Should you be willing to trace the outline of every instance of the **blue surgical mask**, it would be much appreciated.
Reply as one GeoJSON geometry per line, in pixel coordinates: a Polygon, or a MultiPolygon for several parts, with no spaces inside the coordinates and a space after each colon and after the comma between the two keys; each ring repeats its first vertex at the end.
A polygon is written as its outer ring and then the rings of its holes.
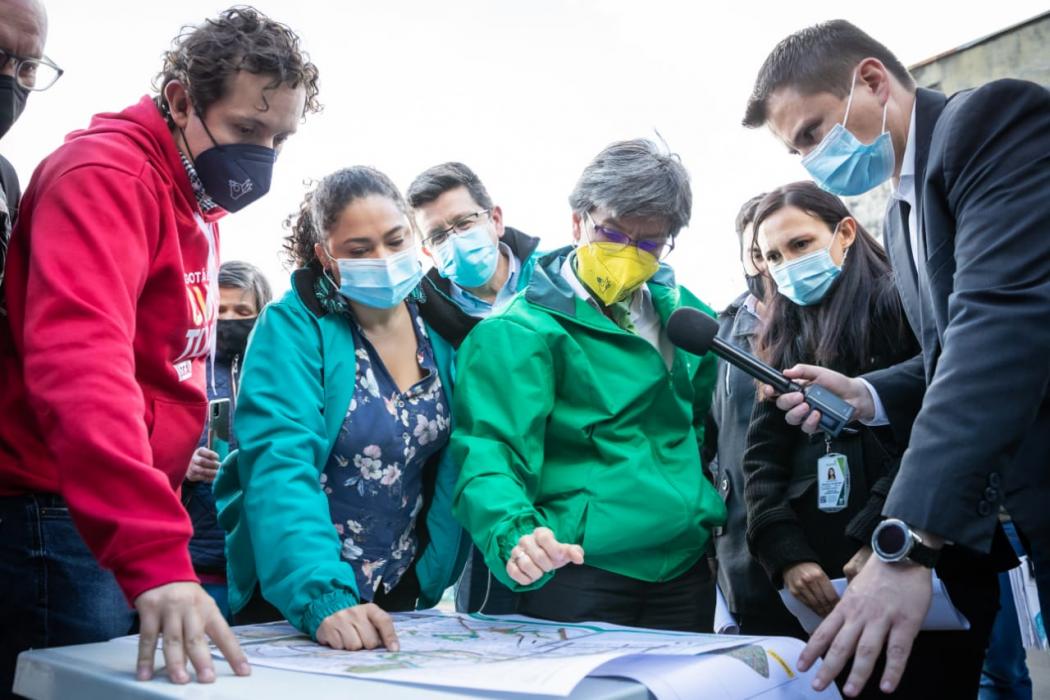
{"type": "MultiPolygon", "coordinates": [[[[830,248],[838,231],[837,227],[831,241],[826,248],[808,254],[794,260],[770,267],[769,271],[777,286],[777,291],[798,306],[807,306],[820,303],[828,290],[841,273],[843,265],[836,265],[830,254],[830,248]]],[[[843,255],[843,263],[848,250],[843,255]]]]}
{"type": "Polygon", "coordinates": [[[347,298],[364,305],[382,309],[392,308],[403,301],[419,283],[423,275],[416,245],[408,249],[383,258],[357,259],[333,258],[338,266],[340,277],[339,291],[347,298]]]}
{"type": "Polygon", "coordinates": [[[840,196],[854,196],[869,191],[891,177],[895,166],[895,157],[890,135],[886,128],[888,100],[884,106],[881,134],[870,144],[863,144],[844,126],[848,118],[854,92],[856,76],[855,71],[843,122],[834,126],[822,140],[819,145],[802,159],[801,163],[821,188],[840,196]]]}
{"type": "Polygon", "coordinates": [[[450,279],[460,287],[470,289],[480,287],[491,279],[496,270],[500,254],[499,248],[493,239],[490,230],[484,226],[479,226],[463,233],[450,236],[449,240],[434,249],[438,271],[442,276],[450,279]]]}

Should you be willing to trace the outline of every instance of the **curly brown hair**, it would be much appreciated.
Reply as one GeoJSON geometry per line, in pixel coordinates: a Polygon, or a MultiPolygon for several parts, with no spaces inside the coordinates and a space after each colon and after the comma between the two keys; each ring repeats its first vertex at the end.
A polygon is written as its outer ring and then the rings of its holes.
{"type": "Polygon", "coordinates": [[[306,193],[298,211],[288,216],[283,225],[290,232],[285,238],[283,248],[287,262],[296,268],[307,267],[316,261],[315,244],[324,242],[325,236],[345,209],[354,201],[371,196],[380,196],[391,200],[409,221],[409,226],[414,232],[416,227],[408,204],[394,183],[387,175],[372,167],[359,165],[343,168],[326,176],[316,183],[306,183],[311,189],[306,193]]]}
{"type": "Polygon", "coordinates": [[[172,80],[179,80],[186,86],[193,104],[202,114],[225,95],[228,79],[240,71],[274,76],[269,89],[285,85],[295,88],[304,85],[306,92],[304,114],[318,112],[321,108],[318,98],[318,69],[301,49],[299,36],[287,26],[271,19],[251,6],[235,6],[224,11],[216,18],[207,20],[199,25],[185,25],[172,43],[172,48],[164,54],[164,64],[153,85],[158,94],[155,101],[171,122],[169,112],[163,96],[164,87],[172,80]]]}

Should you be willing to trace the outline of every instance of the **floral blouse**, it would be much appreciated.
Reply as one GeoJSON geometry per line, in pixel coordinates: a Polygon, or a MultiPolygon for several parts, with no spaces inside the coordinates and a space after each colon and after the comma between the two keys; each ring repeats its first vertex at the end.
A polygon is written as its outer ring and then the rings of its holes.
{"type": "Polygon", "coordinates": [[[341,541],[341,558],[352,564],[361,600],[371,601],[381,584],[386,593],[393,589],[411,565],[417,553],[416,520],[423,506],[423,469],[428,460],[446,446],[450,432],[449,406],[423,322],[414,303],[408,302],[419,348],[417,360],[425,376],[409,389],[401,393],[372,344],[365,337],[347,305],[335,301],[321,289],[318,295],[329,309],[335,306],[350,321],[356,350],[355,393],[320,481],[328,498],[331,518],[341,541]]]}

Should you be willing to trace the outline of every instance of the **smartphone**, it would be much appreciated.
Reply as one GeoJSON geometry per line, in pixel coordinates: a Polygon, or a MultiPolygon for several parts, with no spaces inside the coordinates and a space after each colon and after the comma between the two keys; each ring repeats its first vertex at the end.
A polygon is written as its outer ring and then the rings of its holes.
{"type": "Polygon", "coordinates": [[[209,403],[207,447],[219,454],[219,459],[225,459],[229,452],[230,434],[230,428],[231,422],[230,417],[231,401],[227,398],[211,400],[209,403]]]}

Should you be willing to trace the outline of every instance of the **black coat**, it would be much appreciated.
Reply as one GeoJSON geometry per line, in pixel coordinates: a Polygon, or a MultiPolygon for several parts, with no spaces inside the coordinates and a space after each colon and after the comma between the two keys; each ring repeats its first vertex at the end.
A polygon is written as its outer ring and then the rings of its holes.
{"type": "Polygon", "coordinates": [[[911,438],[884,512],[976,551],[991,549],[1000,505],[1004,503],[1018,528],[1029,537],[1040,588],[1050,590],[1050,278],[1050,91],[1037,84],[1015,80],[1000,80],[950,97],[921,88],[916,95],[916,180],[919,269],[913,265],[903,214],[895,205],[887,215],[886,238],[905,309],[922,345],[922,354],[907,364],[867,376],[878,392],[893,425],[911,438]]]}
{"type": "MultiPolygon", "coordinates": [[[[830,452],[846,455],[851,483],[848,507],[834,514],[817,509],[817,462],[829,449],[822,434],[810,436],[785,422],[783,413],[770,400],[755,403],[751,417],[743,463],[747,509],[747,544],[774,584],[780,587],[784,570],[801,562],[818,562],[830,578],[841,577],[843,565],[870,539],[891,486],[900,451],[889,428],[858,428],[854,434],[844,433],[830,443],[830,452]]],[[[866,364],[870,367],[887,367],[912,357],[919,346],[902,322],[900,306],[872,303],[882,308],[882,318],[871,314],[871,347],[866,364]]],[[[831,367],[841,372],[847,368],[831,367]]]]}
{"type": "Polygon", "coordinates": [[[21,193],[17,175],[11,163],[0,155],[0,316],[3,315],[4,296],[2,292],[2,287],[7,248],[17,214],[21,193]]]}
{"type": "MultiPolygon", "coordinates": [[[[718,564],[718,582],[731,612],[737,615],[744,614],[752,618],[782,609],[782,603],[765,572],[749,551],[746,543],[747,508],[744,498],[743,459],[756,391],[755,381],[746,373],[723,360],[719,360],[710,420],[705,430],[705,462],[710,470],[713,483],[724,501],[727,512],[726,524],[714,531],[714,543],[718,564]]],[[[745,293],[720,314],[718,337],[752,354],[752,339],[758,329],[759,320],[744,305],[745,293]]]]}
{"type": "MultiPolygon", "coordinates": [[[[419,305],[419,313],[426,323],[455,349],[458,349],[468,333],[482,320],[463,311],[451,298],[451,280],[442,277],[436,267],[428,271],[420,285],[426,299],[419,305]]],[[[507,245],[515,257],[524,265],[537,249],[540,240],[508,226],[504,230],[501,242],[507,245]]]]}

